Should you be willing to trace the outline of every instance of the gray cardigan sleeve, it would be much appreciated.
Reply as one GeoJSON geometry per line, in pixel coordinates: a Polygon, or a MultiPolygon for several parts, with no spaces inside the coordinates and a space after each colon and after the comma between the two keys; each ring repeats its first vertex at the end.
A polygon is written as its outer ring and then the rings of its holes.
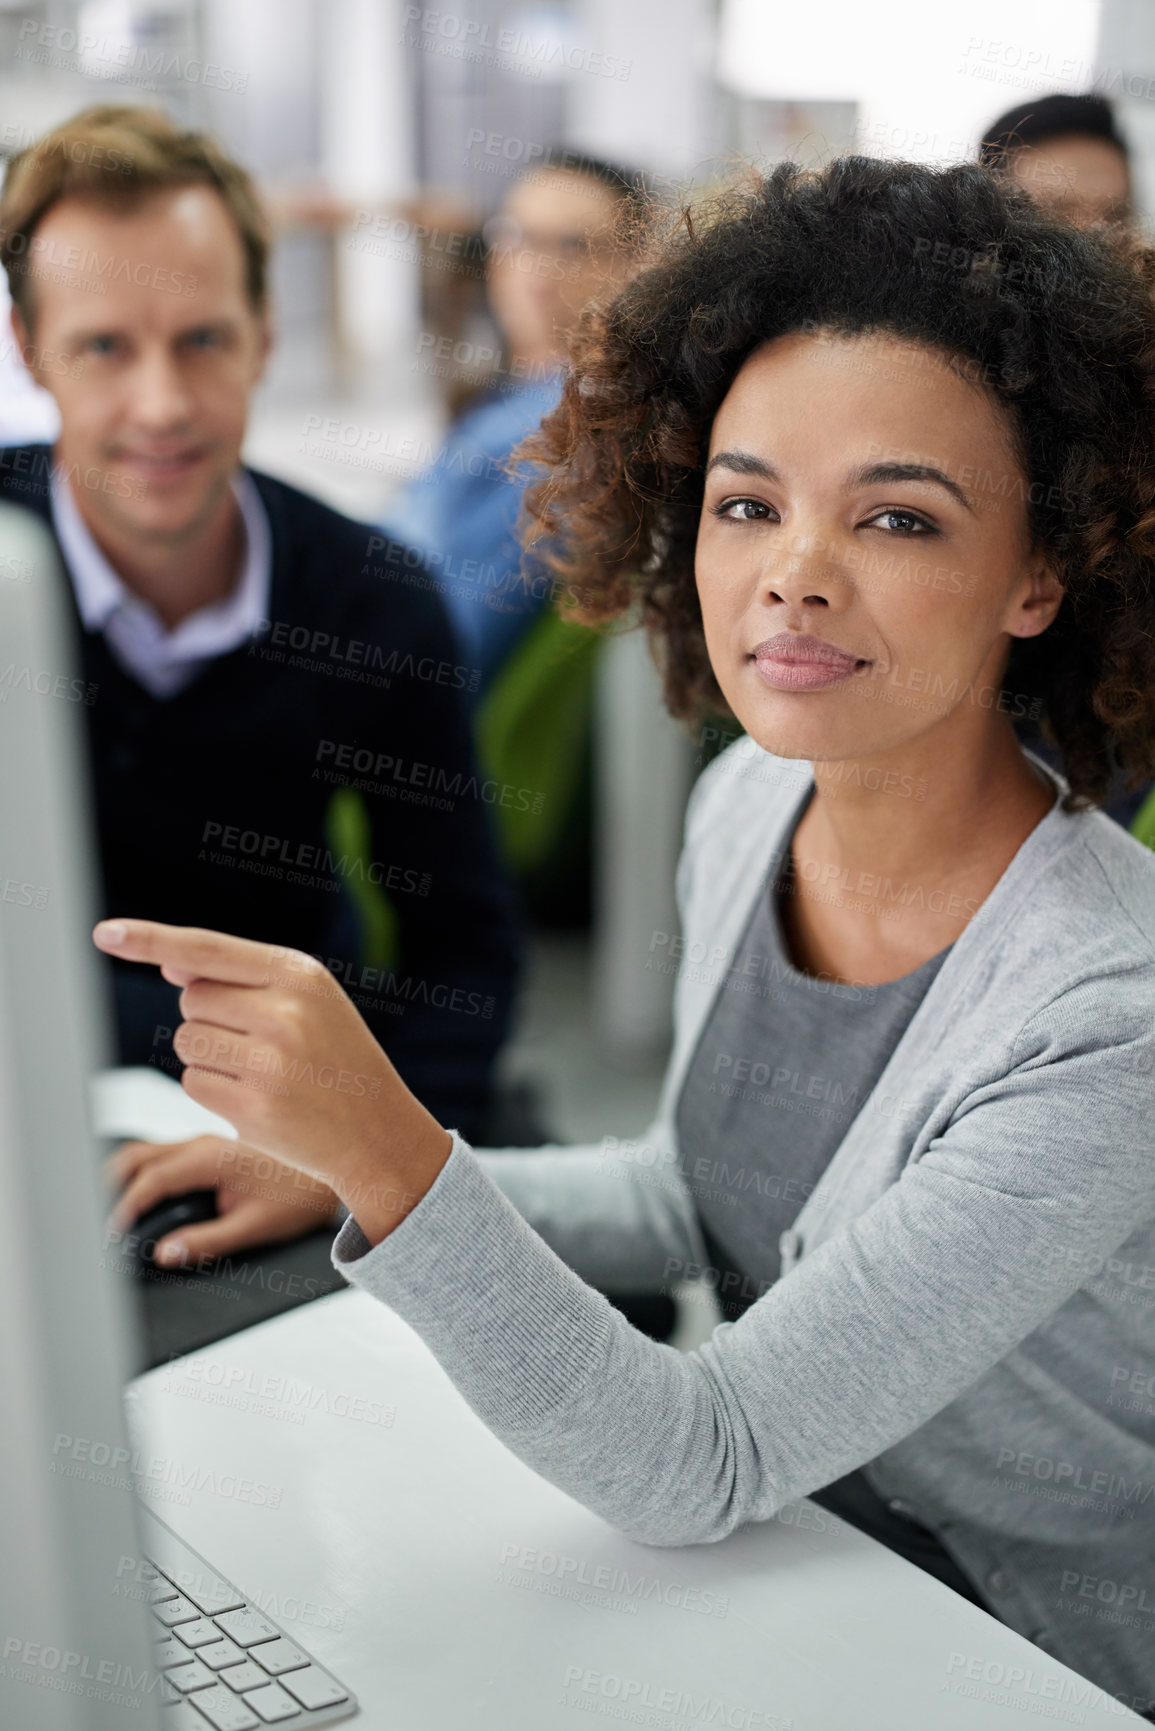
{"type": "Polygon", "coordinates": [[[608,1292],[667,1290],[708,1260],[694,1207],[663,1126],[658,1122],[637,1139],[606,1137],[600,1146],[477,1152],[481,1168],[560,1259],[590,1283],[608,1292]]]}
{"type": "Polygon", "coordinates": [[[412,1324],[485,1424],[528,1465],[626,1533],[656,1545],[716,1540],[857,1468],[925,1423],[1054,1313],[1155,1207],[1155,1162],[1150,1161],[1149,1067],[1153,1049],[1150,1009],[1115,977],[1109,1007],[1098,981],[1073,988],[1027,1020],[1002,1075],[963,1102],[943,1134],[856,1220],[809,1253],[735,1324],[720,1324],[700,1350],[684,1354],[639,1333],[551,1249],[508,1199],[460,1137],[431,1190],[391,1235],[372,1248],[351,1217],[333,1245],[335,1267],[412,1324]]]}

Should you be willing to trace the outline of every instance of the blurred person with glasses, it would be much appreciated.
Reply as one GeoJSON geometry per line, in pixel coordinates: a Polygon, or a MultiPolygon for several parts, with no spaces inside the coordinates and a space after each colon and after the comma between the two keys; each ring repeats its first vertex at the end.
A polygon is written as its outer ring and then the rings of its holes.
{"type": "Polygon", "coordinates": [[[542,569],[524,557],[515,532],[527,476],[516,478],[505,468],[517,444],[536,427],[559,399],[566,341],[584,306],[597,296],[612,297],[630,269],[647,201],[644,179],[631,169],[573,151],[554,149],[515,182],[502,206],[483,227],[487,298],[503,347],[493,374],[459,416],[432,465],[389,507],[385,532],[424,553],[435,575],[463,651],[481,672],[479,703],[531,624],[552,599],[554,586],[542,569]]]}

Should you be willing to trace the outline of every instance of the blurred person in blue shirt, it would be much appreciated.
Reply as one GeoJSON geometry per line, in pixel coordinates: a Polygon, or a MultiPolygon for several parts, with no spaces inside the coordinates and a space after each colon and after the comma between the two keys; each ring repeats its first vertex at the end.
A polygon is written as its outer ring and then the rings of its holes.
{"type": "Polygon", "coordinates": [[[515,532],[527,476],[515,479],[505,467],[515,447],[558,401],[567,336],[585,304],[620,287],[633,260],[647,196],[643,177],[629,169],[573,151],[555,149],[519,178],[483,231],[487,296],[503,349],[494,373],[453,424],[434,463],[391,504],[382,527],[391,536],[422,551],[435,575],[463,649],[482,674],[476,699],[481,700],[529,626],[551,599],[551,583],[522,552],[515,532]]]}

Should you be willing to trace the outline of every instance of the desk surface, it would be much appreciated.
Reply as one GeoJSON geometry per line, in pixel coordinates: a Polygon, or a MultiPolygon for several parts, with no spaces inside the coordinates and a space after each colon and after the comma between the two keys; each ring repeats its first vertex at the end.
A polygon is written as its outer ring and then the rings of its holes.
{"type": "Polygon", "coordinates": [[[386,1308],[361,1292],[341,1291],[137,1378],[127,1402],[150,1507],[357,1691],[366,1731],[559,1731],[602,1719],[686,1731],[728,1726],[743,1731],[1000,1731],[1031,1715],[1090,1726],[1143,1724],[1065,1667],[901,1558],[807,1501],[714,1545],[661,1550],[630,1542],[516,1461],[473,1415],[418,1337],[386,1308]]]}

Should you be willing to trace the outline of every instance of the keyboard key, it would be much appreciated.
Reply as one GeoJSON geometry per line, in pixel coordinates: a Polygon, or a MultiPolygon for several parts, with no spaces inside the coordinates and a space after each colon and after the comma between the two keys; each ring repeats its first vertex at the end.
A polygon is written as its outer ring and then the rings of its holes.
{"type": "Polygon", "coordinates": [[[253,1649],[252,1658],[269,1673],[276,1675],[310,1664],[310,1655],[285,1637],[281,1637],[253,1649]]]}
{"type": "Polygon", "coordinates": [[[169,1634],[153,1644],[154,1664],[158,1670],[163,1670],[174,1664],[185,1663],[189,1660],[189,1652],[176,1639],[174,1635],[169,1634]]]}
{"type": "Polygon", "coordinates": [[[200,1617],[190,1622],[184,1622],[176,1626],[175,1631],[176,1636],[186,1647],[196,1648],[214,1643],[220,1639],[220,1632],[214,1623],[204,1617],[200,1617]]]}
{"type": "Polygon", "coordinates": [[[243,1663],[223,1669],[219,1674],[220,1681],[227,1683],[230,1688],[239,1693],[267,1684],[270,1676],[250,1659],[246,1659],[243,1663]]]}
{"type": "Polygon", "coordinates": [[[255,1710],[266,1723],[274,1723],[300,1716],[301,1708],[277,1683],[272,1683],[246,1694],[244,1698],[246,1706],[255,1710]]]}
{"type": "Polygon", "coordinates": [[[220,1637],[213,1645],[198,1648],[196,1654],[197,1659],[215,1671],[220,1671],[224,1667],[239,1664],[244,1658],[244,1651],[228,1638],[220,1637]]]}
{"type": "Polygon", "coordinates": [[[238,1608],[246,1602],[233,1586],[189,1553],[179,1540],[162,1528],[159,1523],[154,1523],[153,1541],[162,1548],[150,1558],[151,1564],[163,1578],[167,1576],[174,1584],[173,1590],[178,1590],[187,1597],[206,1615],[214,1615],[219,1611],[238,1608]]]}
{"type": "Polygon", "coordinates": [[[152,1605],[153,1614],[165,1627],[172,1627],[178,1624],[192,1621],[200,1615],[199,1611],[188,1599],[181,1595],[176,1595],[173,1599],[152,1605]]]}
{"type": "Polygon", "coordinates": [[[176,1705],[166,1707],[161,1720],[163,1731],[206,1731],[206,1721],[189,1702],[182,1698],[176,1705]]]}
{"type": "Polygon", "coordinates": [[[318,1667],[311,1664],[302,1670],[296,1670],[284,1675],[280,1682],[305,1708],[315,1709],[334,1704],[347,1698],[346,1691],[318,1667]]]}
{"type": "Polygon", "coordinates": [[[242,1648],[249,1648],[260,1642],[276,1638],[281,1632],[263,1616],[248,1607],[218,1615],[215,1619],[218,1628],[242,1648]]]}
{"type": "Polygon", "coordinates": [[[197,1698],[197,1708],[217,1731],[251,1731],[260,1726],[261,1721],[247,1705],[243,1697],[238,1696],[218,1685],[199,1694],[197,1698]]]}
{"type": "Polygon", "coordinates": [[[187,1664],[172,1668],[164,1672],[164,1680],[172,1685],[183,1694],[215,1684],[217,1680],[215,1675],[198,1661],[192,1660],[187,1664]]]}
{"type": "Polygon", "coordinates": [[[221,1612],[238,1609],[245,1605],[244,1596],[219,1577],[205,1570],[182,1569],[177,1572],[180,1591],[204,1614],[214,1616],[221,1612]]]}

